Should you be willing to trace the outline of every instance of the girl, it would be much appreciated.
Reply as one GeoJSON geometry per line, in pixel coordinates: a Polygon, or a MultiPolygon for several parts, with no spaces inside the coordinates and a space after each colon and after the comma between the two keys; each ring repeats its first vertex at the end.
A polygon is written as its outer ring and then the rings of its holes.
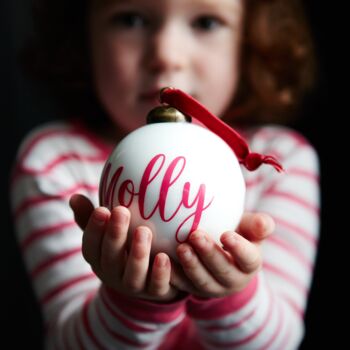
{"type": "Polygon", "coordinates": [[[313,76],[313,59],[311,42],[299,2],[294,0],[104,0],[54,1],[38,0],[35,6],[39,35],[27,51],[26,61],[33,76],[46,79],[66,109],[68,119],[37,128],[22,143],[14,169],[12,181],[12,202],[19,243],[47,325],[46,343],[48,348],[63,349],[200,349],[205,348],[290,349],[297,348],[303,336],[303,317],[311,281],[318,237],[318,161],[313,149],[304,138],[289,129],[270,123],[284,122],[297,113],[298,102],[311,85],[313,76]],[[266,166],[252,173],[243,170],[247,186],[246,211],[236,232],[224,232],[221,237],[221,245],[215,244],[205,232],[196,231],[177,250],[179,266],[161,252],[150,259],[152,232],[148,227],[138,227],[133,234],[130,251],[124,249],[131,214],[125,207],[117,207],[111,211],[98,206],[97,191],[102,168],[109,154],[121,138],[143,124],[148,111],[156,105],[159,91],[163,86],[173,86],[186,91],[208,107],[213,113],[242,128],[254,152],[277,155],[288,172],[281,176],[266,166]]]}

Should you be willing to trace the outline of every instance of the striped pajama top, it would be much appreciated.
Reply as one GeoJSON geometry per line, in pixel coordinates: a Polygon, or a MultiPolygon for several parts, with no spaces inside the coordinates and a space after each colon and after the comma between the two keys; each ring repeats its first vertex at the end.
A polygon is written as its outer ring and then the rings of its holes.
{"type": "Polygon", "coordinates": [[[303,317],[311,284],[317,248],[319,228],[319,199],[318,158],[313,148],[301,135],[287,128],[271,125],[247,130],[245,135],[252,151],[276,156],[286,169],[285,173],[279,174],[272,167],[264,166],[253,172],[242,169],[247,189],[245,207],[247,211],[267,212],[276,222],[276,231],[262,243],[263,268],[244,290],[228,297],[203,300],[192,296],[167,304],[159,304],[112,293],[100,283],[81,253],[82,232],[75,222],[68,201],[72,194],[81,193],[89,197],[98,206],[98,186],[103,166],[113,148],[97,137],[80,123],[51,122],[33,130],[21,144],[13,170],[11,185],[12,207],[18,240],[26,267],[43,314],[46,326],[46,349],[284,349],[296,349],[303,338],[303,317]]]}

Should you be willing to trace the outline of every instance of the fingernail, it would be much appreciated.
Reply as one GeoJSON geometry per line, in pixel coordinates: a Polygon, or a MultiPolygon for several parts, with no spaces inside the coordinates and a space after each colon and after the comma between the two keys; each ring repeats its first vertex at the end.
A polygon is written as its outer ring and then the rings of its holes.
{"type": "Polygon", "coordinates": [[[208,241],[204,234],[202,233],[195,233],[190,236],[190,240],[194,242],[199,246],[201,247],[205,247],[208,241]]]}
{"type": "Polygon", "coordinates": [[[226,237],[225,242],[231,245],[235,245],[237,243],[238,239],[238,235],[235,233],[233,232],[229,234],[226,237]]]}
{"type": "Polygon", "coordinates": [[[253,222],[254,228],[258,231],[263,233],[265,232],[267,227],[266,216],[263,214],[259,214],[261,215],[256,215],[254,220],[253,222]]]}
{"type": "Polygon", "coordinates": [[[119,207],[115,210],[116,220],[122,224],[126,224],[128,221],[128,216],[124,209],[120,207],[119,207]]]}
{"type": "Polygon", "coordinates": [[[167,258],[165,255],[161,254],[156,256],[156,265],[159,267],[165,267],[167,264],[168,259],[167,258]]]}
{"type": "Polygon", "coordinates": [[[183,250],[181,253],[182,256],[185,261],[187,261],[191,260],[193,256],[191,250],[187,248],[188,249],[183,250]]]}
{"type": "Polygon", "coordinates": [[[143,244],[148,242],[149,234],[147,230],[143,228],[139,228],[138,231],[137,236],[137,240],[138,242],[143,244]]]}
{"type": "Polygon", "coordinates": [[[94,223],[100,226],[101,226],[105,223],[106,219],[106,214],[101,210],[95,210],[93,215],[93,219],[94,223]]]}
{"type": "Polygon", "coordinates": [[[198,239],[197,241],[200,246],[202,247],[206,247],[206,246],[208,242],[207,238],[205,236],[201,235],[198,239]]]}

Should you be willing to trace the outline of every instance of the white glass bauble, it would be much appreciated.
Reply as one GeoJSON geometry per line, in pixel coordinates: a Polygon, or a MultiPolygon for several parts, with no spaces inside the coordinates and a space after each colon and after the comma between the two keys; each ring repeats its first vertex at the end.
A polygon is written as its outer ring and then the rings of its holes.
{"type": "Polygon", "coordinates": [[[222,233],[236,228],[243,212],[245,195],[245,185],[240,166],[234,152],[222,139],[207,129],[190,123],[181,123],[167,122],[147,125],[136,130],[124,138],[113,151],[105,165],[100,182],[100,200],[102,205],[111,209],[118,205],[125,205],[131,212],[131,220],[129,235],[131,235],[137,226],[146,225],[153,231],[152,253],[164,252],[176,260],[176,247],[180,242],[184,242],[195,229],[204,230],[218,243],[222,233]]]}

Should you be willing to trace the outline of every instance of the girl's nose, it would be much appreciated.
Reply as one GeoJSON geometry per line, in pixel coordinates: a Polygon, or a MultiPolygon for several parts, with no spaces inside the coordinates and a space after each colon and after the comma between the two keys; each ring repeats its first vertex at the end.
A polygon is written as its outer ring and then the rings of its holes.
{"type": "Polygon", "coordinates": [[[189,59],[189,51],[186,45],[186,36],[182,33],[180,29],[175,26],[170,26],[161,28],[153,33],[150,37],[149,44],[146,55],[147,65],[151,71],[157,73],[165,71],[168,72],[179,71],[186,67],[189,59]]]}

